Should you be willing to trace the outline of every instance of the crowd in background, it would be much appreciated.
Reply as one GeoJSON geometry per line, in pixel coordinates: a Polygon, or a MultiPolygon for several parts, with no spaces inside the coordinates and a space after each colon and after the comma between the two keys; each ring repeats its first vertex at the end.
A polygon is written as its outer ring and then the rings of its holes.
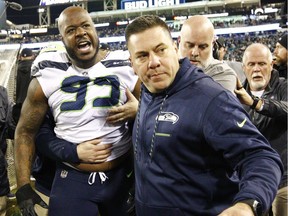
{"type": "MultiPolygon", "coordinates": [[[[224,35],[217,36],[223,38],[224,44],[227,51],[224,60],[237,61],[241,61],[242,56],[244,51],[246,47],[253,43],[257,42],[265,44],[270,48],[272,53],[278,38],[281,32],[273,31],[267,31],[263,32],[258,32],[244,33],[224,35]]],[[[25,38],[24,44],[25,43],[42,42],[57,41],[61,40],[59,36],[51,35],[46,35],[48,36],[43,36],[35,38],[25,38]]],[[[119,41],[120,42],[114,42],[108,43],[112,51],[113,50],[127,50],[126,45],[124,41],[123,42],[119,41]]],[[[103,35],[103,32],[99,31],[99,35],[103,35]]],[[[115,34],[111,34],[111,36],[117,36],[115,34]]],[[[117,29],[121,32],[122,30],[117,29]]]]}
{"type": "MultiPolygon", "coordinates": [[[[272,31],[268,31],[256,32],[232,34],[218,35],[218,37],[222,37],[224,42],[225,47],[227,52],[226,53],[224,60],[237,61],[241,61],[241,57],[246,47],[252,43],[257,42],[267,44],[270,49],[273,52],[277,39],[282,32],[272,31]]],[[[215,29],[222,28],[238,27],[259,25],[263,24],[272,23],[276,21],[275,19],[271,19],[269,15],[266,19],[261,20],[251,19],[246,19],[241,21],[237,20],[219,21],[215,21],[213,22],[215,29]]],[[[17,39],[17,43],[34,43],[56,41],[62,40],[59,34],[55,35],[50,35],[46,35],[36,36],[28,35],[24,35],[22,39],[17,39]]],[[[124,35],[125,27],[106,28],[102,28],[96,30],[100,38],[115,37],[124,35]]],[[[126,45],[124,41],[120,41],[118,42],[113,42],[109,43],[111,50],[127,50],[126,45]]],[[[180,30],[180,26],[175,25],[170,27],[171,32],[176,32],[180,30]]],[[[10,40],[9,43],[15,43],[15,40],[10,40]]]]}
{"type": "Polygon", "coordinates": [[[242,59],[243,53],[247,46],[248,46],[253,43],[261,43],[266,44],[270,49],[272,53],[274,49],[277,42],[277,40],[281,34],[281,32],[271,31],[272,32],[266,31],[268,32],[260,32],[257,34],[253,33],[247,34],[233,34],[230,36],[226,35],[222,38],[224,38],[225,47],[227,51],[224,60],[237,61],[241,61],[242,59]]]}

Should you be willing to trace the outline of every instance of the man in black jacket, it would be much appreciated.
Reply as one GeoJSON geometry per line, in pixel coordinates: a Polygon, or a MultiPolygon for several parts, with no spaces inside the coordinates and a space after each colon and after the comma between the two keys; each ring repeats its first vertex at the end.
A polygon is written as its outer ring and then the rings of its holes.
{"type": "Polygon", "coordinates": [[[243,56],[243,69],[247,78],[243,86],[239,80],[235,92],[246,110],[247,110],[254,124],[270,143],[273,148],[278,152],[284,165],[284,174],[280,183],[277,194],[272,207],[274,216],[278,216],[287,215],[287,112],[288,108],[287,101],[287,80],[281,76],[280,78],[277,70],[273,69],[273,63],[272,54],[267,46],[257,43],[247,46],[243,56]]]}
{"type": "Polygon", "coordinates": [[[287,62],[288,54],[288,47],[287,42],[288,32],[284,32],[280,37],[278,40],[278,41],[274,50],[275,63],[274,68],[278,70],[280,78],[281,77],[285,77],[283,78],[287,79],[287,70],[288,60],[287,62]]]}
{"type": "Polygon", "coordinates": [[[35,58],[35,56],[32,50],[32,49],[27,48],[23,48],[21,52],[19,59],[19,62],[17,68],[16,92],[16,104],[13,110],[13,114],[14,118],[18,121],[20,115],[20,111],[23,103],[26,97],[29,84],[31,80],[31,67],[33,62],[35,58]]]}

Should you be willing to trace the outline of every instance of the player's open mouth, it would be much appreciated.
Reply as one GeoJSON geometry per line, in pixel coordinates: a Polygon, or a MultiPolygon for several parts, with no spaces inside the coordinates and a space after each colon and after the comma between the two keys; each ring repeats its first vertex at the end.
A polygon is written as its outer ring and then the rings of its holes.
{"type": "Polygon", "coordinates": [[[90,48],[91,44],[89,41],[83,41],[85,42],[80,42],[78,45],[78,49],[83,50],[88,50],[90,48]]]}

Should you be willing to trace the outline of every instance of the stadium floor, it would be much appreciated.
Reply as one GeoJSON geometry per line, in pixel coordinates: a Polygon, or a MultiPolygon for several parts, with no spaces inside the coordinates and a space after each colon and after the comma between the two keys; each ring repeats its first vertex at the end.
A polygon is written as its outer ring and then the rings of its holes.
{"type": "Polygon", "coordinates": [[[8,198],[7,205],[6,216],[21,216],[21,213],[18,207],[17,206],[16,199],[10,200],[8,198]]]}

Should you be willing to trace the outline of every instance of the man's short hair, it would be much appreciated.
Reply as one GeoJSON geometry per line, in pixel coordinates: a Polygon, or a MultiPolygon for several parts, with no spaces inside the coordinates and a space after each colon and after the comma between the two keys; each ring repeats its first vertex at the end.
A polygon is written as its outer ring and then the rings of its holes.
{"type": "Polygon", "coordinates": [[[173,41],[170,30],[168,26],[159,16],[153,15],[143,15],[139,17],[138,17],[133,20],[133,22],[128,25],[127,26],[125,30],[125,37],[126,43],[128,46],[128,42],[131,36],[131,35],[143,32],[148,29],[150,29],[154,27],[160,27],[169,34],[170,37],[172,41],[173,41]]]}

